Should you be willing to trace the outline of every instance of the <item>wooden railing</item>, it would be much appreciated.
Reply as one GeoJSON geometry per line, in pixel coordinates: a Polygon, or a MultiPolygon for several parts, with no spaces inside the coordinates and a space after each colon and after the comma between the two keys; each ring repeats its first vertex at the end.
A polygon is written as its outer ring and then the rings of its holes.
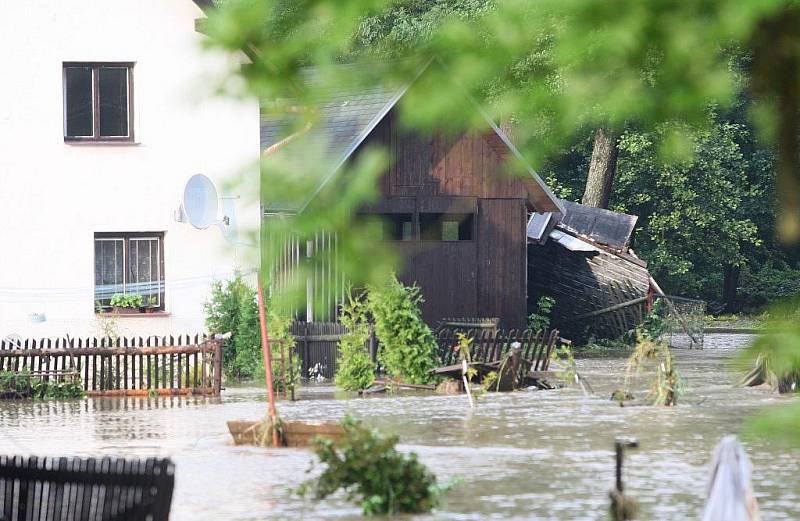
{"type": "Polygon", "coordinates": [[[90,396],[132,396],[219,395],[221,388],[222,368],[221,341],[199,336],[180,335],[165,337],[137,337],[69,339],[29,339],[17,342],[4,341],[0,343],[0,371],[8,371],[43,379],[80,379],[84,391],[90,396]]]}

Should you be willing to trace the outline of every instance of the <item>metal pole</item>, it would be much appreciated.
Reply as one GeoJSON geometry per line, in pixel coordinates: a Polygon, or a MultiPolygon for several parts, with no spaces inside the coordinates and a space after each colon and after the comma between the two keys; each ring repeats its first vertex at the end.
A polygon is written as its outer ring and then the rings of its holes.
{"type": "Polygon", "coordinates": [[[267,388],[269,405],[268,412],[272,422],[272,431],[273,447],[279,446],[278,432],[276,427],[276,421],[277,415],[275,405],[275,399],[272,378],[271,354],[266,323],[265,308],[261,277],[259,273],[257,288],[260,328],[261,332],[262,346],[262,351],[266,376],[266,384],[267,388]]]}

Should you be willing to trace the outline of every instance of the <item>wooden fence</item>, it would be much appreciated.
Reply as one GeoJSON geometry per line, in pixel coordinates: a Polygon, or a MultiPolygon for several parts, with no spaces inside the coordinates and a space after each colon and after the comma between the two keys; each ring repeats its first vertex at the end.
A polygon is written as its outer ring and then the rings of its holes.
{"type": "Polygon", "coordinates": [[[222,367],[221,342],[199,335],[180,335],[164,337],[76,338],[9,340],[0,341],[0,371],[26,372],[32,377],[44,379],[80,379],[84,390],[90,396],[207,395],[219,395],[221,388],[222,367]]]}
{"type": "Polygon", "coordinates": [[[559,331],[546,329],[535,331],[529,329],[523,330],[512,329],[507,331],[499,330],[446,328],[437,331],[437,339],[440,363],[445,366],[459,363],[459,356],[454,347],[459,344],[459,333],[463,333],[467,337],[472,339],[470,357],[472,361],[489,362],[498,361],[510,351],[512,344],[519,343],[521,357],[531,362],[530,371],[546,371],[549,367],[549,359],[559,338],[559,331]]]}
{"type": "Polygon", "coordinates": [[[294,336],[296,349],[302,361],[301,377],[306,378],[313,378],[320,376],[329,379],[333,378],[336,372],[336,361],[338,350],[338,343],[342,336],[347,330],[342,324],[331,322],[293,322],[290,332],[294,336]]]}
{"type": "MultiPolygon", "coordinates": [[[[458,362],[458,358],[453,348],[458,342],[457,332],[463,332],[473,339],[472,352],[473,360],[479,360],[488,362],[497,360],[507,352],[513,342],[519,342],[523,358],[534,361],[534,366],[530,370],[541,371],[547,370],[550,356],[560,333],[556,330],[535,331],[514,329],[506,331],[480,327],[478,328],[443,328],[436,332],[439,359],[443,366],[458,362]]],[[[295,322],[291,328],[291,333],[294,337],[297,352],[302,359],[302,378],[313,378],[318,375],[329,379],[334,377],[336,370],[336,359],[338,351],[338,343],[347,328],[337,323],[316,323],[295,322]]],[[[367,347],[374,362],[377,355],[378,343],[373,333],[367,342],[367,347]]]]}
{"type": "Polygon", "coordinates": [[[174,484],[174,464],[168,459],[135,460],[104,458],[45,458],[1,455],[0,460],[0,519],[7,521],[27,521],[108,520],[129,521],[149,519],[155,521],[168,521],[174,484]]]}

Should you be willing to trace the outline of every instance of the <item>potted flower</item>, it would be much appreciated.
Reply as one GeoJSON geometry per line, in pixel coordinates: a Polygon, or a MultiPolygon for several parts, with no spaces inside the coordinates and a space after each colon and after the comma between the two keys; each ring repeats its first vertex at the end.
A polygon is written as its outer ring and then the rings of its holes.
{"type": "Polygon", "coordinates": [[[123,314],[130,314],[139,313],[139,309],[142,305],[142,295],[124,294],[114,294],[110,301],[114,313],[123,314]]]}

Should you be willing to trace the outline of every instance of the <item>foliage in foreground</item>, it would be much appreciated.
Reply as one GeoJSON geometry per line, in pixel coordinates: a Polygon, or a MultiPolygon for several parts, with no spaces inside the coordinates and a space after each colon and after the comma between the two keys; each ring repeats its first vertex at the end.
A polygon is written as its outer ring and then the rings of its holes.
{"type": "MultiPolygon", "coordinates": [[[[743,361],[752,362],[760,357],[764,359],[772,372],[787,386],[788,390],[800,391],[800,299],[794,299],[772,309],[772,318],[766,325],[767,332],[760,334],[742,356],[743,361]]],[[[759,414],[747,423],[746,432],[751,437],[764,438],[793,447],[800,447],[800,402],[771,408],[759,414]]]]}
{"type": "MultiPolygon", "coordinates": [[[[232,337],[223,343],[223,369],[227,378],[238,380],[245,380],[264,377],[264,371],[257,298],[255,289],[247,283],[242,274],[237,272],[234,277],[226,281],[216,281],[212,283],[210,298],[204,304],[206,326],[210,334],[232,332],[232,337]]],[[[282,390],[279,341],[284,341],[285,356],[288,357],[289,350],[294,348],[294,339],[290,333],[291,318],[279,316],[267,302],[267,325],[273,362],[272,368],[273,378],[273,387],[277,390],[282,390]]],[[[301,362],[299,357],[294,357],[291,374],[287,379],[290,386],[299,383],[301,362]]]]}
{"type": "Polygon", "coordinates": [[[305,482],[298,491],[302,496],[312,491],[316,499],[323,499],[341,489],[346,492],[348,500],[357,501],[365,515],[379,515],[401,513],[427,513],[437,506],[443,493],[450,487],[437,485],[436,477],[420,462],[414,453],[406,455],[397,451],[398,435],[383,436],[374,430],[347,416],[342,423],[346,433],[340,441],[335,443],[328,439],[314,439],[314,451],[325,468],[319,477],[305,482]]]}
{"type": "Polygon", "coordinates": [[[371,386],[375,379],[376,366],[372,361],[366,346],[370,331],[367,316],[366,303],[363,296],[350,298],[341,311],[340,322],[348,331],[340,338],[337,361],[337,371],[335,377],[335,385],[345,390],[354,391],[365,389],[371,386]]]}
{"type": "Polygon", "coordinates": [[[423,299],[417,286],[404,286],[393,274],[385,284],[369,286],[368,305],[374,317],[376,335],[381,344],[379,355],[381,363],[389,374],[400,378],[404,383],[423,384],[432,382],[433,378],[430,371],[436,367],[437,346],[433,333],[423,320],[419,306],[423,299]]]}
{"type": "Polygon", "coordinates": [[[0,371],[0,399],[63,399],[80,398],[84,396],[83,387],[79,377],[70,381],[47,380],[37,377],[32,377],[29,370],[25,369],[18,372],[10,371],[0,371]]]}

